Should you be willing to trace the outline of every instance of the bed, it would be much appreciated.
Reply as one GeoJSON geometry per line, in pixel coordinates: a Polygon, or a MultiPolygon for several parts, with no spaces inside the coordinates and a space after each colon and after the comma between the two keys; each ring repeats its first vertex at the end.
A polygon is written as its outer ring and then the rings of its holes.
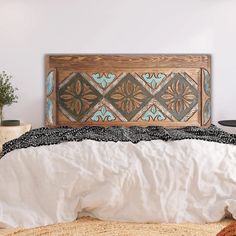
{"type": "Polygon", "coordinates": [[[229,214],[236,218],[236,145],[236,136],[225,132],[211,124],[210,55],[48,55],[46,59],[46,106],[45,127],[33,130],[16,139],[5,144],[0,162],[0,223],[2,227],[20,227],[29,228],[53,224],[71,222],[82,217],[90,217],[111,221],[141,223],[209,223],[219,221],[229,214]]]}

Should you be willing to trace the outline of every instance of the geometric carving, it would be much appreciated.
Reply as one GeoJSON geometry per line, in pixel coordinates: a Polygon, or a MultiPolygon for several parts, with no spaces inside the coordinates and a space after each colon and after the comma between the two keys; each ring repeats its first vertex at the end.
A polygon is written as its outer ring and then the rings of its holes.
{"type": "Polygon", "coordinates": [[[54,79],[54,71],[50,71],[48,74],[47,79],[47,86],[46,84],[47,88],[47,96],[51,95],[52,92],[54,88],[54,82],[55,84],[54,79]]]}
{"type": "Polygon", "coordinates": [[[143,120],[148,121],[152,121],[150,120],[154,121],[156,120],[161,121],[166,119],[166,118],[162,112],[154,105],[153,105],[143,114],[142,119],[143,120]]]}
{"type": "Polygon", "coordinates": [[[154,73],[150,74],[152,73],[146,73],[142,75],[142,77],[147,84],[153,89],[156,89],[163,79],[164,80],[166,77],[166,75],[162,73],[158,73],[157,75],[154,73]]]}
{"type": "Polygon", "coordinates": [[[211,115],[211,98],[210,100],[211,92],[211,87],[210,76],[209,72],[205,69],[202,69],[203,83],[203,88],[202,105],[203,112],[202,116],[202,120],[204,125],[208,123],[210,123],[211,115]]]}
{"type": "Polygon", "coordinates": [[[198,102],[198,92],[192,84],[188,82],[188,81],[182,74],[178,73],[172,75],[172,77],[161,89],[157,94],[157,99],[163,107],[167,109],[175,118],[176,120],[181,121],[195,106],[198,102]]]}
{"type": "Polygon", "coordinates": [[[93,107],[102,99],[102,95],[91,85],[80,75],[82,74],[77,73],[69,77],[60,85],[58,93],[59,98],[59,105],[63,113],[71,120],[79,120],[93,107]]]}
{"type": "Polygon", "coordinates": [[[63,125],[73,126],[90,125],[100,125],[104,126],[121,125],[127,126],[136,125],[140,126],[155,125],[163,125],[167,127],[181,127],[189,125],[206,126],[210,125],[211,108],[210,95],[210,57],[207,55],[144,55],[140,56],[134,55],[79,55],[57,56],[53,55],[47,57],[46,72],[46,96],[47,100],[46,111],[46,125],[53,127],[63,125]]]}
{"type": "Polygon", "coordinates": [[[204,91],[208,97],[209,95],[210,97],[211,86],[210,79],[210,75],[208,71],[207,70],[203,70],[204,76],[204,91]]]}
{"type": "Polygon", "coordinates": [[[47,119],[50,124],[53,124],[54,123],[53,112],[53,103],[51,99],[49,98],[47,98],[47,109],[46,107],[47,111],[47,119]]]}
{"type": "Polygon", "coordinates": [[[53,69],[52,69],[48,71],[46,78],[46,120],[49,125],[54,125],[56,122],[55,118],[56,116],[56,104],[55,100],[56,88],[56,71],[53,69]]]}
{"type": "Polygon", "coordinates": [[[116,120],[115,116],[113,115],[111,111],[110,111],[104,106],[103,105],[100,109],[95,112],[91,118],[91,120],[96,122],[101,121],[112,121],[116,120]]]}
{"type": "Polygon", "coordinates": [[[103,74],[97,73],[93,73],[91,77],[92,77],[92,79],[96,81],[102,88],[106,88],[109,84],[113,82],[113,81],[116,77],[116,75],[112,73],[101,73],[103,74]]]}
{"type": "Polygon", "coordinates": [[[203,121],[205,125],[210,119],[211,117],[211,101],[209,97],[208,100],[205,102],[204,107],[203,115],[204,119],[203,121]]]}
{"type": "Polygon", "coordinates": [[[104,96],[129,122],[131,120],[133,116],[149,102],[151,98],[151,96],[147,91],[131,74],[128,74],[104,96]]]}

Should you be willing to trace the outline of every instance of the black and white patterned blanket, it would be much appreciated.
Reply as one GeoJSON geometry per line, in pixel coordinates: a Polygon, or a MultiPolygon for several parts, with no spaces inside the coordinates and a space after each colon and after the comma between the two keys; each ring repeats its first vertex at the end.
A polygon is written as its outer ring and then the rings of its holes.
{"type": "Polygon", "coordinates": [[[215,142],[229,144],[236,144],[236,135],[227,133],[213,125],[208,128],[190,127],[174,129],[169,129],[162,127],[158,126],[140,127],[135,126],[127,128],[123,127],[108,127],[108,128],[93,126],[95,127],[69,128],[70,127],[50,128],[41,128],[32,130],[21,136],[20,138],[10,141],[3,145],[2,156],[14,150],[23,148],[57,144],[64,142],[72,141],[76,141],[78,142],[87,139],[98,141],[112,141],[116,142],[120,141],[127,142],[137,143],[140,141],[147,141],[160,139],[166,141],[173,141],[187,139],[195,139],[215,142]]]}

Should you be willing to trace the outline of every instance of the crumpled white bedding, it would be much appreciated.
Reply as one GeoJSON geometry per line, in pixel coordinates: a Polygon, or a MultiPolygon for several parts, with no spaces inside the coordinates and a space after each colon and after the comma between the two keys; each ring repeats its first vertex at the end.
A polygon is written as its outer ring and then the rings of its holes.
{"type": "Polygon", "coordinates": [[[128,142],[100,142],[88,140],[80,142],[71,142],[48,146],[34,147],[12,151],[3,157],[0,161],[0,225],[12,227],[33,227],[75,220],[78,216],[89,215],[100,219],[139,222],[188,222],[199,223],[219,221],[224,216],[226,206],[236,219],[236,146],[197,140],[186,140],[171,142],[165,142],[160,140],[144,141],[135,144],[128,142]]]}

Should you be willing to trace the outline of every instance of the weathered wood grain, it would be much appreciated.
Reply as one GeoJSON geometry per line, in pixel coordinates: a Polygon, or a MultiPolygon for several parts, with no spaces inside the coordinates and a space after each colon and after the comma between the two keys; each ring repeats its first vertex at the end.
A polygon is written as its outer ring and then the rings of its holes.
{"type": "Polygon", "coordinates": [[[53,71],[55,83],[53,91],[46,96],[46,112],[45,125],[49,127],[54,127],[64,125],[76,127],[87,125],[109,126],[114,125],[130,126],[135,125],[142,126],[155,125],[159,125],[167,127],[182,127],[192,125],[207,127],[211,122],[205,107],[209,108],[209,103],[210,95],[205,93],[204,86],[204,80],[207,74],[211,72],[211,60],[209,55],[47,55],[45,60],[46,64],[46,80],[47,82],[49,73],[53,71]],[[52,107],[50,113],[47,101],[51,101],[52,107]],[[98,76],[98,81],[94,81],[94,75],[98,76]],[[101,80],[105,80],[104,84],[99,82],[101,80]],[[146,73],[148,77],[144,79],[146,73]],[[108,76],[114,76],[113,79],[108,76]],[[164,75],[164,79],[160,77],[164,75]],[[106,87],[102,87],[105,83],[106,87]]]}

